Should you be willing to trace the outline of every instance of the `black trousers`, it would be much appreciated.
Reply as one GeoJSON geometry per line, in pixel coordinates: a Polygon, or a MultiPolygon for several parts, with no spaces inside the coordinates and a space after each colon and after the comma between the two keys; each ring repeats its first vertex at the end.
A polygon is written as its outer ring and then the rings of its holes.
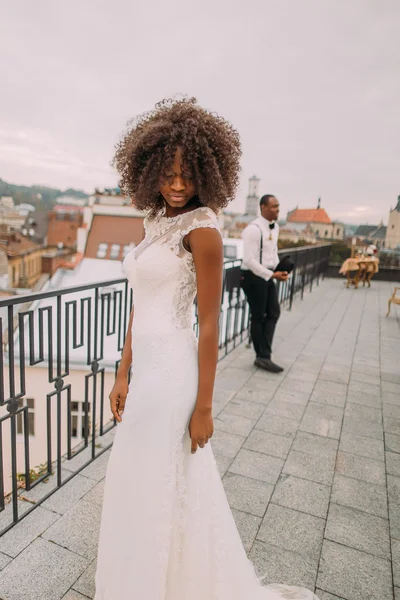
{"type": "Polygon", "coordinates": [[[277,287],[273,279],[267,281],[255,275],[249,270],[241,270],[241,285],[247,299],[250,308],[251,318],[251,337],[257,357],[262,358],[271,358],[272,345],[276,324],[280,315],[280,307],[278,298],[277,287]]]}

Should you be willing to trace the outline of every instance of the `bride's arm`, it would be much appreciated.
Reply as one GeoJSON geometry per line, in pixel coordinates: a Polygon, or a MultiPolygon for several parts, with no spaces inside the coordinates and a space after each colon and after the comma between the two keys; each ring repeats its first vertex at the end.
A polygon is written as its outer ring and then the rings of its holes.
{"type": "Polygon", "coordinates": [[[122,354],[120,364],[118,368],[116,379],[110,395],[109,394],[111,412],[117,421],[121,423],[121,415],[124,410],[128,389],[128,376],[132,361],[132,336],[131,332],[134,313],[134,308],[132,308],[122,354]]]}
{"type": "Polygon", "coordinates": [[[117,373],[117,379],[119,376],[128,377],[129,372],[132,362],[132,325],[134,313],[134,307],[132,307],[129,320],[126,336],[120,362],[117,373]]]}
{"type": "Polygon", "coordinates": [[[212,414],[212,402],[218,355],[219,323],[221,300],[223,265],[223,247],[220,233],[216,229],[206,228],[199,228],[189,233],[188,240],[196,269],[197,285],[197,294],[199,329],[198,359],[199,363],[199,379],[197,399],[194,413],[191,420],[190,430],[192,441],[192,452],[196,452],[197,446],[203,447],[213,433],[212,414]]]}

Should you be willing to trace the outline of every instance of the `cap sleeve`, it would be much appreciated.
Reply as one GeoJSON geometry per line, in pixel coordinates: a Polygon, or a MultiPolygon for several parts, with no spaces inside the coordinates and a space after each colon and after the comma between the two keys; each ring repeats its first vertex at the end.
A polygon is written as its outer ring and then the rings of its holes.
{"type": "Polygon", "coordinates": [[[181,238],[185,237],[187,234],[196,229],[203,228],[211,228],[215,229],[220,232],[220,227],[218,219],[216,215],[210,208],[206,207],[202,207],[192,212],[185,215],[185,219],[182,224],[181,234],[181,238]]]}

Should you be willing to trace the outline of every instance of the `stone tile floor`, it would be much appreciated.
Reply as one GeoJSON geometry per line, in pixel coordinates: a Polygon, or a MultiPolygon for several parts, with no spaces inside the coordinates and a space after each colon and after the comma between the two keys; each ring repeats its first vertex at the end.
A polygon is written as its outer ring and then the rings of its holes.
{"type": "MultiPolygon", "coordinates": [[[[219,364],[215,395],[215,434],[213,445],[230,504],[244,544],[259,573],[267,573],[267,580],[303,585],[316,591],[321,600],[387,600],[400,597],[400,312],[396,307],[388,319],[385,315],[393,284],[373,282],[371,289],[347,290],[341,280],[325,280],[301,301],[297,298],[290,313],[284,310],[277,331],[274,359],[286,368],[282,375],[272,375],[258,371],[253,367],[253,351],[242,345],[219,364]]],[[[85,600],[93,598],[96,550],[107,452],[0,539],[0,600],[85,600]]]]}

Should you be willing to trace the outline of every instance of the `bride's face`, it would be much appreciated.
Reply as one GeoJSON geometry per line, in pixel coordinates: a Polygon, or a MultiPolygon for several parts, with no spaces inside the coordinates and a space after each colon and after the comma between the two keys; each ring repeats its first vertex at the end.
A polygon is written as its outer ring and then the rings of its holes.
{"type": "Polygon", "coordinates": [[[162,175],[160,183],[160,192],[168,205],[173,208],[177,209],[185,207],[192,199],[196,193],[196,190],[192,180],[192,176],[183,162],[181,150],[177,149],[174,159],[174,161],[170,168],[162,175]]]}

